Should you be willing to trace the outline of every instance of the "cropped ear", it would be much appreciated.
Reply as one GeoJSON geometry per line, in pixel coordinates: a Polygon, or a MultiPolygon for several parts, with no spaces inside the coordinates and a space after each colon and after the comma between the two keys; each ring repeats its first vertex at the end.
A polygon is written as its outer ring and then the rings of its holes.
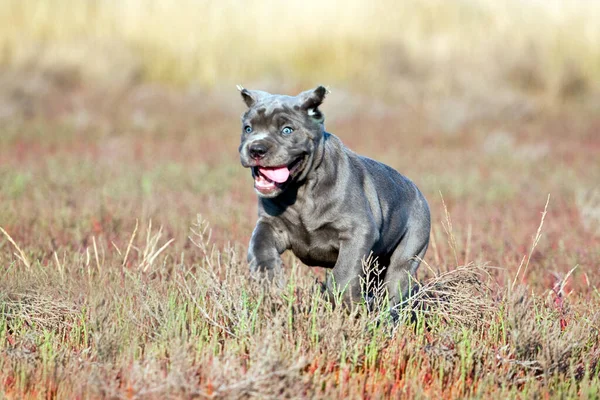
{"type": "Polygon", "coordinates": [[[300,97],[301,108],[306,111],[311,115],[315,112],[319,105],[321,105],[329,91],[326,87],[322,86],[318,86],[316,89],[310,90],[301,93],[296,97],[300,97]]]}
{"type": "Polygon", "coordinates": [[[255,105],[259,101],[263,98],[269,95],[269,93],[263,91],[255,90],[249,90],[244,88],[240,85],[235,86],[240,92],[243,99],[245,103],[249,108],[255,105]]]}

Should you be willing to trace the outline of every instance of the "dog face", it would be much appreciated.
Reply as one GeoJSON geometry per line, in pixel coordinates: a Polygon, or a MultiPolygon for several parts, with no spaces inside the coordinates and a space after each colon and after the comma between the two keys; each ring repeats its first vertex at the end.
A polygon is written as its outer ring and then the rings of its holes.
{"type": "Polygon", "coordinates": [[[304,92],[296,96],[274,95],[261,91],[249,90],[239,87],[242,97],[249,109],[242,115],[242,128],[241,143],[239,149],[241,164],[252,171],[255,190],[260,197],[271,198],[278,196],[292,183],[304,178],[310,169],[315,151],[321,142],[324,132],[324,118],[318,107],[323,101],[327,92],[326,87],[320,86],[315,89],[304,92]]]}

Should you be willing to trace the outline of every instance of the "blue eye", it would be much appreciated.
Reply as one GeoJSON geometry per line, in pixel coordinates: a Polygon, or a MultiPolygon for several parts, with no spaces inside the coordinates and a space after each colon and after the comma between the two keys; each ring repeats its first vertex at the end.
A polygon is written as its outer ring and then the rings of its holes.
{"type": "Polygon", "coordinates": [[[252,131],[252,127],[248,126],[247,125],[244,129],[246,133],[251,133],[252,131]]]}
{"type": "Polygon", "coordinates": [[[293,131],[293,129],[289,127],[284,127],[281,132],[282,134],[287,135],[291,134],[293,131]]]}

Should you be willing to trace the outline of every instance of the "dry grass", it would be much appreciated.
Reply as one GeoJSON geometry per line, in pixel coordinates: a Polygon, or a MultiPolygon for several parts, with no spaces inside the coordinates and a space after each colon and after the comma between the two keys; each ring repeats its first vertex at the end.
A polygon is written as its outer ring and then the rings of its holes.
{"type": "MultiPolygon", "coordinates": [[[[567,299],[561,307],[530,293],[523,285],[512,291],[490,288],[483,282],[490,279],[485,269],[472,265],[452,269],[425,280],[413,306],[400,311],[404,323],[393,325],[378,312],[357,311],[352,315],[325,300],[307,271],[295,264],[284,276],[284,286],[268,286],[247,278],[247,268],[234,248],[217,248],[210,240],[210,228],[200,219],[191,236],[202,255],[194,264],[166,259],[162,267],[150,273],[136,268],[121,269],[117,251],[90,274],[86,257],[66,261],[64,272],[36,264],[35,279],[20,265],[14,266],[11,276],[29,288],[29,293],[15,293],[19,285],[3,281],[0,320],[2,394],[10,398],[69,397],[190,398],[298,398],[434,396],[442,390],[450,397],[482,397],[489,393],[504,397],[527,396],[545,390],[571,397],[583,390],[591,393],[598,388],[599,331],[600,313],[590,310],[578,315],[568,308],[567,299]]],[[[155,246],[152,233],[143,241],[135,240],[139,261],[159,254],[140,251],[155,246]]]]}
{"type": "Polygon", "coordinates": [[[204,86],[269,81],[308,85],[323,82],[339,86],[352,86],[378,93],[430,96],[467,92],[485,93],[508,88],[552,100],[576,97],[597,90],[600,79],[600,9],[597,2],[560,0],[555,2],[470,0],[448,2],[440,0],[371,3],[355,0],[343,3],[311,0],[284,2],[274,0],[218,1],[183,0],[176,3],[162,0],[88,1],[6,0],[0,8],[0,63],[18,68],[35,67],[51,71],[68,71],[64,79],[77,81],[84,78],[102,79],[119,85],[138,78],[204,86]]]}
{"type": "Polygon", "coordinates": [[[588,189],[582,189],[577,195],[577,203],[582,221],[591,234],[596,235],[600,235],[600,188],[590,188],[588,189]]]}

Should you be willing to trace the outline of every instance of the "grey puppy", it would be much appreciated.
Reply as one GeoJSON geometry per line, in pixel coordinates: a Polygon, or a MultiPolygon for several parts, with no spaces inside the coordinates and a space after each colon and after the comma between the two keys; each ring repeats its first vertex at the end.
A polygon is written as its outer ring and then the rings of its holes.
{"type": "Polygon", "coordinates": [[[270,276],[283,265],[280,256],[285,250],[291,250],[304,264],[332,269],[327,280],[328,292],[343,292],[344,303],[351,304],[361,299],[364,278],[362,259],[372,253],[384,269],[382,276],[392,307],[397,306],[409,293],[411,278],[415,273],[428,247],[430,232],[430,214],[427,202],[414,183],[387,165],[356,154],[343,145],[339,138],[325,131],[323,114],[319,109],[328,91],[323,85],[295,96],[273,95],[263,91],[245,89],[237,86],[248,109],[242,116],[242,135],[239,150],[242,166],[251,169],[255,188],[258,195],[258,220],[249,244],[248,261],[252,271],[259,271],[270,276]]]}

